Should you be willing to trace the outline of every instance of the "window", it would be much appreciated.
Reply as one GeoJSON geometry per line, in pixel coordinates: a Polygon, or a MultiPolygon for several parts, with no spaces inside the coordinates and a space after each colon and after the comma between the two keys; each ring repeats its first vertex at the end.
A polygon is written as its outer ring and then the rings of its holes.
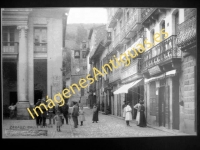
{"type": "Polygon", "coordinates": [[[74,58],[80,58],[80,50],[75,50],[74,53],[74,58]]]}
{"type": "Polygon", "coordinates": [[[175,17],[175,35],[177,35],[179,22],[179,13],[178,12],[174,15],[175,17]]]}
{"type": "Polygon", "coordinates": [[[86,51],[82,51],[82,58],[86,58],[86,51]]]}
{"type": "Polygon", "coordinates": [[[14,36],[15,28],[13,27],[3,27],[3,46],[14,46],[14,36]]]}
{"type": "Polygon", "coordinates": [[[129,10],[127,13],[127,22],[129,19],[129,10]]]}
{"type": "Polygon", "coordinates": [[[46,52],[47,50],[47,28],[45,27],[35,27],[34,30],[34,38],[35,52],[46,52]]]}
{"type": "Polygon", "coordinates": [[[150,39],[152,44],[154,44],[154,29],[153,29],[150,34],[150,39]]]}
{"type": "Polygon", "coordinates": [[[84,43],[86,42],[82,43],[82,49],[85,49],[86,47],[86,43],[84,43]]]}
{"type": "Polygon", "coordinates": [[[120,30],[122,27],[122,20],[120,20],[120,30]]]}

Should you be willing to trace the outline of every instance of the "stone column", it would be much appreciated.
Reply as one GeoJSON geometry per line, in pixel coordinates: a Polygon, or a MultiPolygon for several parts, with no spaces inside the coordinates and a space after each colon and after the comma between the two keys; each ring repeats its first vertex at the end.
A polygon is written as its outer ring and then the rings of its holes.
{"type": "Polygon", "coordinates": [[[28,85],[28,99],[29,101],[31,106],[34,107],[34,46],[33,42],[34,44],[34,39],[33,35],[34,31],[33,24],[33,19],[30,19],[29,22],[29,29],[27,35],[28,39],[27,40],[28,45],[27,43],[28,48],[27,55],[27,73],[28,77],[27,75],[28,82],[27,87],[28,85]]]}
{"type": "Polygon", "coordinates": [[[27,110],[27,107],[29,107],[29,104],[27,90],[27,50],[27,40],[26,33],[28,28],[26,27],[28,26],[18,26],[17,28],[19,31],[19,45],[18,62],[17,79],[17,91],[18,95],[17,110],[17,119],[23,119],[21,120],[29,119],[29,115],[30,116],[27,110]]]}

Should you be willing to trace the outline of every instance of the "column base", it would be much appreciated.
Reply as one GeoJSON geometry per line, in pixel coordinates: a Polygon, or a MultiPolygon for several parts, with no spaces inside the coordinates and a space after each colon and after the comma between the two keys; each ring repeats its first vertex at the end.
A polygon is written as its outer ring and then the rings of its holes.
{"type": "Polygon", "coordinates": [[[29,102],[17,102],[17,120],[27,120],[31,119],[31,117],[27,110],[27,108],[31,107],[30,106],[29,102]]]}

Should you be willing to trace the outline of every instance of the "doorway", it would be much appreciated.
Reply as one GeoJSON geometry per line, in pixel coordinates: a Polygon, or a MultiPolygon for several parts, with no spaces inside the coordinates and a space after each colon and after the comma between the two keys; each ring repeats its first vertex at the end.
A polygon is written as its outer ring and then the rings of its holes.
{"type": "Polygon", "coordinates": [[[165,86],[161,86],[159,89],[159,91],[158,95],[159,93],[158,98],[159,98],[158,103],[158,110],[159,108],[158,112],[159,124],[159,126],[165,126],[165,86]]]}
{"type": "Polygon", "coordinates": [[[173,111],[172,109],[173,115],[173,129],[179,130],[179,122],[180,118],[179,113],[179,80],[178,76],[175,76],[173,79],[173,100],[172,104],[173,103],[172,107],[173,111]]]}
{"type": "Polygon", "coordinates": [[[44,93],[40,90],[35,90],[34,93],[34,104],[36,104],[38,99],[42,99],[42,94],[44,93]]]}
{"type": "Polygon", "coordinates": [[[14,92],[10,92],[10,106],[13,102],[14,106],[17,102],[17,92],[16,91],[14,92]]]}

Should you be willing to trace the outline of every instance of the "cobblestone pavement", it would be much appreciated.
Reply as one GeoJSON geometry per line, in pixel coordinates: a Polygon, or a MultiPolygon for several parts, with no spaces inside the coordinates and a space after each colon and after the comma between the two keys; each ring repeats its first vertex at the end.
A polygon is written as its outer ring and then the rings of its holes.
{"type": "MultiPolygon", "coordinates": [[[[84,107],[86,121],[84,121],[83,126],[79,126],[76,128],[73,127],[73,122],[70,118],[70,125],[68,125],[64,124],[61,128],[61,132],[57,132],[56,130],[56,126],[54,125],[53,124],[53,128],[44,128],[38,127],[33,129],[44,130],[48,130],[48,135],[46,136],[15,136],[7,135],[5,134],[5,130],[10,128],[12,126],[35,126],[35,120],[3,120],[3,138],[108,138],[129,137],[139,137],[160,136],[174,136],[175,134],[170,133],[158,130],[148,127],[143,128],[136,126],[136,124],[132,122],[130,123],[131,127],[127,127],[125,121],[121,119],[108,115],[104,115],[100,113],[99,114],[99,122],[97,123],[92,123],[92,113],[91,109],[85,108],[84,107]]],[[[48,124],[48,119],[47,122],[48,124]]],[[[79,124],[80,125],[80,121],[79,124]]]]}

